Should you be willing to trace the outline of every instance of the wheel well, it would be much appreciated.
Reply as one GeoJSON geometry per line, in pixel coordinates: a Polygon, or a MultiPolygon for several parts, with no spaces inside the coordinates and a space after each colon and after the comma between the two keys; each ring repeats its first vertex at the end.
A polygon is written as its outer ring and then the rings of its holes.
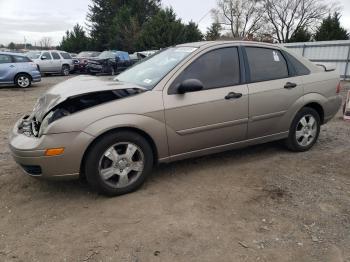
{"type": "Polygon", "coordinates": [[[19,75],[25,75],[29,76],[30,80],[32,81],[33,80],[31,75],[25,72],[19,72],[21,73],[17,73],[14,78],[14,82],[16,85],[16,80],[19,75]]]}
{"type": "Polygon", "coordinates": [[[66,66],[70,68],[69,64],[62,64],[62,69],[65,65],[66,66]]]}
{"type": "Polygon", "coordinates": [[[121,128],[116,128],[108,131],[100,135],[93,140],[85,151],[81,162],[80,169],[80,175],[84,177],[84,164],[87,153],[94,144],[95,143],[104,136],[111,133],[121,131],[127,131],[134,132],[144,137],[150,145],[151,146],[154,158],[154,165],[156,165],[158,161],[158,154],[156,146],[154,141],[147,133],[142,130],[136,128],[130,127],[123,127],[121,128]]]}
{"type": "Polygon", "coordinates": [[[322,125],[324,122],[324,112],[323,107],[319,104],[315,102],[311,102],[313,103],[310,103],[304,106],[307,107],[311,108],[315,110],[316,110],[320,117],[321,123],[322,125]]]}

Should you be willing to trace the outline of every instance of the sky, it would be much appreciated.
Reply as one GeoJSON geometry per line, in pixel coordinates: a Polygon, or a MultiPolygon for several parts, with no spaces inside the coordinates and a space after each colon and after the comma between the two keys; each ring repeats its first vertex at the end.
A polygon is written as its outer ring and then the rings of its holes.
{"type": "MultiPolygon", "coordinates": [[[[0,44],[8,45],[10,42],[21,43],[25,42],[34,44],[39,42],[42,37],[51,37],[54,45],[58,45],[62,38],[66,30],[71,29],[77,22],[85,26],[86,17],[90,0],[0,0],[0,44]]],[[[210,10],[216,6],[216,0],[162,0],[164,7],[172,6],[176,13],[184,22],[193,21],[199,24],[199,27],[204,33],[210,25],[212,21],[210,10]]],[[[341,7],[342,17],[341,21],[343,27],[350,31],[350,0],[337,0],[341,7]]]]}

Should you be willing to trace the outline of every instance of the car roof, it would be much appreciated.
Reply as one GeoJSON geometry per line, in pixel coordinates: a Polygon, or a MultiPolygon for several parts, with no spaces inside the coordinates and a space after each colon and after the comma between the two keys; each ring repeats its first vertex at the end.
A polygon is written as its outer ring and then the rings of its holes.
{"type": "Polygon", "coordinates": [[[61,50],[30,50],[27,52],[59,52],[68,53],[68,52],[61,50]]]}
{"type": "Polygon", "coordinates": [[[216,46],[227,44],[246,45],[251,45],[265,47],[270,47],[279,49],[281,48],[277,45],[269,43],[262,42],[248,41],[237,40],[233,40],[231,41],[206,41],[198,42],[188,43],[177,45],[177,47],[193,47],[198,48],[216,46]]]}
{"type": "Polygon", "coordinates": [[[11,52],[0,52],[0,54],[9,55],[23,56],[27,56],[23,53],[19,53],[11,52]]]}

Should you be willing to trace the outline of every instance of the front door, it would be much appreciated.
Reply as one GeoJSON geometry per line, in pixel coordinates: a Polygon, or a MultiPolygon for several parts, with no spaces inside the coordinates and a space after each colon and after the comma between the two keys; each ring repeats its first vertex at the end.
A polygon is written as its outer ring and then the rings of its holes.
{"type": "Polygon", "coordinates": [[[43,52],[40,58],[41,59],[40,64],[40,70],[43,72],[53,72],[53,61],[50,53],[48,52],[43,52]]]}
{"type": "Polygon", "coordinates": [[[224,47],[226,48],[215,49],[200,55],[176,77],[168,89],[165,89],[163,95],[169,147],[170,155],[173,156],[237,142],[246,139],[248,115],[248,91],[246,83],[241,85],[239,56],[237,47],[224,47]],[[201,81],[204,87],[201,91],[179,94],[175,91],[179,84],[188,79],[196,79],[201,81]]]}

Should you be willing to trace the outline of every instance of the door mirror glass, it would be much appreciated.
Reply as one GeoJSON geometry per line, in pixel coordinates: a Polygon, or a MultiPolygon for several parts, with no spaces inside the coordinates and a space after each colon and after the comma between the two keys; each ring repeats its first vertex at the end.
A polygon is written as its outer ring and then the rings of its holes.
{"type": "Polygon", "coordinates": [[[204,86],[202,82],[200,80],[196,79],[186,79],[188,80],[184,80],[177,88],[177,93],[180,94],[184,94],[190,92],[194,92],[198,91],[203,90],[204,86]]]}
{"type": "Polygon", "coordinates": [[[47,58],[44,54],[42,57],[41,55],[41,60],[46,60],[47,58]]]}

